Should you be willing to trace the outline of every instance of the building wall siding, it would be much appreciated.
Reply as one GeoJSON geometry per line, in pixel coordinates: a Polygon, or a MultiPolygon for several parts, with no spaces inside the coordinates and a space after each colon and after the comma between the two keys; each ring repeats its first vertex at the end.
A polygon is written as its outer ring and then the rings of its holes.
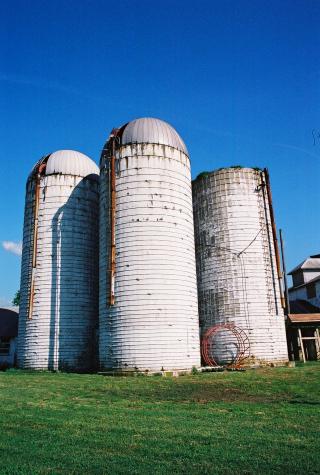
{"type": "Polygon", "coordinates": [[[309,302],[317,307],[320,307],[320,281],[316,281],[314,285],[315,285],[315,290],[316,296],[312,298],[308,298],[306,286],[301,287],[296,289],[292,288],[289,291],[289,297],[290,301],[299,300],[305,300],[309,302]]]}

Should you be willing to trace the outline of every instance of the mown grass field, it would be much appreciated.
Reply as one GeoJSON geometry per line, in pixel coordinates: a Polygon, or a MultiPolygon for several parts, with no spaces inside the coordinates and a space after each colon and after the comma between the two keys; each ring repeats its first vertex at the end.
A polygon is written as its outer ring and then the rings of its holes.
{"type": "Polygon", "coordinates": [[[0,474],[169,474],[174,473],[197,474],[320,474],[319,448],[320,432],[320,364],[315,363],[294,368],[281,368],[250,370],[244,373],[229,372],[200,374],[178,378],[142,377],[123,378],[92,375],[59,374],[10,371],[0,374],[0,474]]]}

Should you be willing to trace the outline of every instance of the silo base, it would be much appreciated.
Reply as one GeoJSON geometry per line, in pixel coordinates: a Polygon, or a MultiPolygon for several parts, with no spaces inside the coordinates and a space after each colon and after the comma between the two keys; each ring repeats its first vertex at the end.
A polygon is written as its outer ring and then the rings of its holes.
{"type": "Polygon", "coordinates": [[[108,376],[138,377],[145,376],[154,376],[171,377],[175,377],[182,376],[190,374],[200,372],[200,368],[190,369],[170,370],[156,371],[152,371],[122,370],[113,370],[99,371],[98,373],[99,375],[108,376]]]}
{"type": "Polygon", "coordinates": [[[253,368],[272,367],[279,367],[288,366],[290,360],[286,359],[280,359],[278,360],[251,360],[247,362],[244,362],[243,367],[246,368],[253,368]]]}

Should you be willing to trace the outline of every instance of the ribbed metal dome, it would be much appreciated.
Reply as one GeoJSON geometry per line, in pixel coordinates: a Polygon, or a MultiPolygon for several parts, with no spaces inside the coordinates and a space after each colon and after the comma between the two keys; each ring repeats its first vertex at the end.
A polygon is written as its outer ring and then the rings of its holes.
{"type": "Polygon", "coordinates": [[[91,174],[98,174],[99,170],[98,166],[87,156],[77,151],[69,150],[60,150],[51,154],[47,162],[46,169],[46,175],[54,174],[58,173],[59,174],[74,175],[84,177],[91,174]]]}
{"type": "Polygon", "coordinates": [[[165,145],[173,147],[183,152],[188,156],[188,151],[184,142],[174,128],[166,122],[155,118],[141,118],[129,122],[125,127],[122,136],[122,144],[141,143],[151,143],[165,145]]]}
{"type": "Polygon", "coordinates": [[[93,174],[99,174],[99,168],[92,159],[78,151],[68,150],[60,150],[45,156],[35,164],[30,175],[30,177],[34,174],[40,164],[46,161],[45,175],[60,174],[67,175],[71,175],[83,177],[93,174]]]}

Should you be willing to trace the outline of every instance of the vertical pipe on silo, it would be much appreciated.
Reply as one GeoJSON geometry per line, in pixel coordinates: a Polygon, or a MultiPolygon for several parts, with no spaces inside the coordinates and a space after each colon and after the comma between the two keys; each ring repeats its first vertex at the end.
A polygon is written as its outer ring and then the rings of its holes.
{"type": "Polygon", "coordinates": [[[111,206],[111,241],[110,264],[110,293],[109,302],[110,306],[115,305],[115,283],[116,261],[116,242],[115,238],[116,228],[115,230],[116,222],[116,184],[115,161],[115,135],[110,138],[111,146],[110,169],[111,177],[110,198],[111,206]]]}
{"type": "Polygon", "coordinates": [[[272,231],[274,246],[276,262],[277,271],[279,287],[280,291],[281,305],[284,310],[285,307],[285,302],[283,294],[282,281],[282,277],[280,261],[279,248],[278,244],[277,233],[274,214],[272,196],[270,182],[269,172],[266,167],[263,172],[265,178],[265,182],[267,191],[268,200],[272,231]]]}
{"type": "Polygon", "coordinates": [[[35,184],[34,212],[33,240],[32,261],[32,268],[30,290],[29,304],[28,315],[28,319],[32,319],[33,305],[34,296],[35,276],[36,269],[37,263],[37,255],[38,233],[38,220],[39,206],[40,188],[40,184],[41,174],[44,170],[46,165],[45,163],[40,163],[37,167],[36,175],[34,180],[35,184]]]}
{"type": "Polygon", "coordinates": [[[285,312],[287,316],[290,312],[290,302],[288,288],[287,277],[286,266],[284,250],[284,244],[283,240],[282,229],[279,230],[280,240],[281,251],[282,261],[283,275],[285,291],[285,299],[286,305],[285,312]]]}

